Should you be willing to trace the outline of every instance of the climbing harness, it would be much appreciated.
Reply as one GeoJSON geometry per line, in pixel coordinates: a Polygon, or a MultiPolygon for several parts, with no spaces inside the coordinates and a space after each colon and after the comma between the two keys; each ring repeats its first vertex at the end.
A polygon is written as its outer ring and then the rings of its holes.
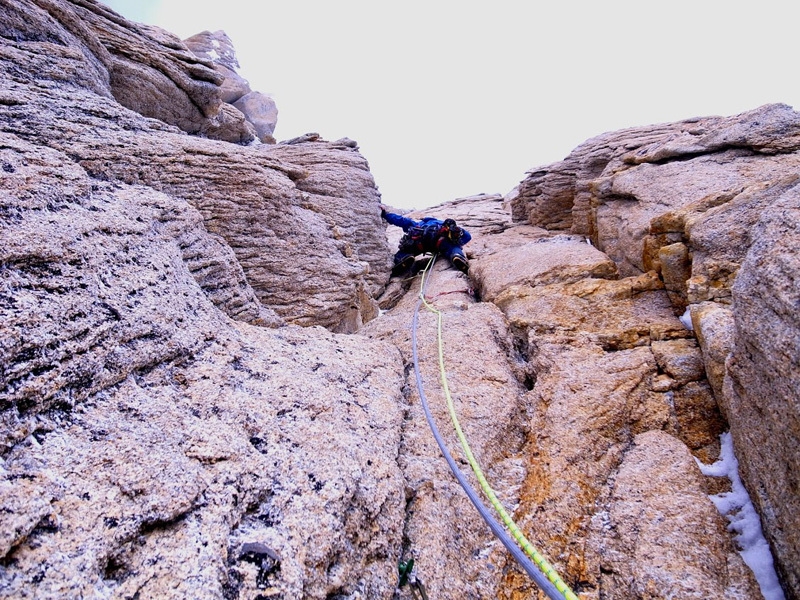
{"type": "Polygon", "coordinates": [[[542,555],[537,552],[505,510],[487,481],[470,448],[458,421],[448,387],[444,365],[442,335],[442,315],[425,297],[429,276],[436,259],[435,253],[423,271],[418,303],[415,308],[412,324],[412,353],[417,386],[426,419],[437,443],[451,470],[471,501],[497,538],[501,541],[522,568],[527,572],[542,591],[552,600],[579,600],[542,555]],[[417,346],[417,334],[419,309],[423,305],[437,315],[438,345],[440,376],[450,416],[463,450],[484,492],[514,538],[515,542],[493,517],[470,485],[450,454],[434,421],[424,391],[419,365],[417,346]],[[538,567],[533,564],[530,559],[534,561],[538,567]]]}

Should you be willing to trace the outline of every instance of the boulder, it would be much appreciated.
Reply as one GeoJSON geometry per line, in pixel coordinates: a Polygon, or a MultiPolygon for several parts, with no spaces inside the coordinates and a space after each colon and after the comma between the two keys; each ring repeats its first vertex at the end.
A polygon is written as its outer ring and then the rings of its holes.
{"type": "Polygon", "coordinates": [[[216,135],[208,137],[239,143],[245,143],[253,140],[253,136],[262,142],[274,144],[276,140],[272,135],[276,126],[278,112],[275,102],[268,94],[251,90],[249,82],[238,74],[239,64],[233,44],[225,32],[220,30],[214,32],[204,31],[183,41],[190,51],[197,57],[211,62],[215,71],[224,78],[221,84],[220,91],[222,101],[229,104],[226,110],[233,112],[231,106],[241,113],[240,118],[245,121],[249,136],[240,136],[240,139],[227,139],[216,135]]]}
{"type": "Polygon", "coordinates": [[[238,74],[239,64],[234,46],[231,40],[224,31],[219,30],[214,32],[204,31],[183,40],[189,50],[196,56],[211,62],[215,71],[224,77],[221,87],[221,101],[231,104],[252,91],[248,81],[238,74]]]}
{"type": "Polygon", "coordinates": [[[213,64],[192,54],[177,36],[159,28],[130,22],[99,2],[70,3],[59,0],[20,0],[8,4],[3,10],[2,26],[8,30],[4,46],[17,55],[16,62],[26,65],[16,74],[30,83],[33,79],[71,84],[114,99],[122,105],[144,116],[157,119],[191,133],[200,133],[214,138],[247,143],[255,138],[242,121],[224,112],[220,86],[225,78],[214,70],[213,64]]]}
{"type": "Polygon", "coordinates": [[[233,106],[243,113],[248,122],[254,126],[258,139],[265,143],[275,143],[276,141],[272,134],[277,123],[277,119],[278,111],[275,103],[271,96],[260,92],[250,92],[233,101],[233,106]]]}

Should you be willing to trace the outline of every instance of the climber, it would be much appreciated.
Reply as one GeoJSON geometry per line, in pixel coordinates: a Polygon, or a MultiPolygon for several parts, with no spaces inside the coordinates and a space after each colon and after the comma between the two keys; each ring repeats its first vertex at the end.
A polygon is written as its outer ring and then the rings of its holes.
{"type": "Polygon", "coordinates": [[[414,263],[417,255],[425,253],[438,253],[446,257],[457,270],[466,273],[468,269],[468,262],[462,246],[471,240],[470,233],[456,224],[455,220],[448,218],[443,221],[430,217],[425,217],[420,221],[415,221],[409,218],[389,212],[381,204],[381,217],[389,223],[402,228],[405,233],[399,243],[399,248],[394,257],[393,276],[401,275],[408,271],[414,263]]]}

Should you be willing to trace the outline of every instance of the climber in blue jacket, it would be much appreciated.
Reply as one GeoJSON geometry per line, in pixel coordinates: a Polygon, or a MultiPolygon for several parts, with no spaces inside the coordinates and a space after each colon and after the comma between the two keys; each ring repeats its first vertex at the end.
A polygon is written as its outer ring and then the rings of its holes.
{"type": "Polygon", "coordinates": [[[399,242],[399,246],[394,258],[393,276],[402,274],[409,270],[414,263],[417,255],[425,253],[439,253],[448,259],[454,268],[464,273],[468,272],[468,262],[462,247],[471,240],[471,234],[466,230],[458,226],[452,218],[441,220],[431,217],[424,217],[420,222],[388,211],[381,205],[381,217],[389,223],[402,228],[405,233],[399,242]]]}

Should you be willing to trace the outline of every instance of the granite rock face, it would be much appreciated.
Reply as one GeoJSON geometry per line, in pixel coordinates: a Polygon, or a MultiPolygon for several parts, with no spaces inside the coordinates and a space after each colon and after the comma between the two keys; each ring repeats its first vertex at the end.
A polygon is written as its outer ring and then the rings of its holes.
{"type": "Polygon", "coordinates": [[[310,327],[282,326],[282,319],[258,302],[229,246],[206,230],[199,212],[185,202],[148,187],[96,180],[61,153],[3,134],[2,241],[2,473],[2,597],[226,597],[238,590],[270,587],[279,570],[281,589],[289,596],[325,597],[352,585],[377,598],[392,594],[394,539],[400,536],[403,520],[402,477],[395,461],[402,413],[401,364],[394,348],[310,327]]]}
{"type": "MultiPolygon", "coordinates": [[[[40,62],[51,58],[53,41],[46,47],[33,36],[19,33],[11,40],[4,38],[3,110],[0,116],[2,130],[30,143],[64,153],[92,179],[146,186],[187,202],[201,213],[206,230],[224,242],[228,253],[232,251],[260,302],[291,323],[323,326],[343,331],[354,331],[360,323],[378,313],[373,297],[387,281],[389,266],[377,206],[379,195],[365,160],[351,141],[327,142],[313,136],[307,144],[243,146],[187,135],[155,118],[150,120],[125,108],[111,98],[86,87],[84,78],[63,81],[66,68],[43,71],[40,62]],[[314,193],[314,180],[335,170],[322,193],[314,193]],[[298,154],[305,165],[289,162],[298,154]],[[297,182],[308,179],[308,193],[297,182]],[[342,222],[331,219],[332,215],[344,215],[342,222]]],[[[63,13],[80,22],[89,6],[96,28],[100,3],[59,3],[41,26],[51,26],[57,36],[64,27],[54,19],[63,13]]],[[[95,64],[79,52],[85,72],[95,64]]],[[[110,29],[119,27],[116,21],[109,20],[110,29]]]]}
{"type": "Polygon", "coordinates": [[[2,425],[0,597],[90,597],[227,598],[280,593],[288,597],[328,597],[360,590],[365,597],[389,597],[393,594],[404,513],[404,481],[396,460],[403,409],[401,361],[393,347],[331,332],[354,330],[378,313],[376,298],[388,279],[389,253],[378,214],[379,195],[366,164],[353,141],[326,142],[317,136],[284,147],[233,145],[246,139],[223,132],[218,74],[169,33],[127,22],[98,2],[4,2],[0,10],[0,416],[2,425]],[[141,88],[173,104],[175,115],[154,113],[132,96],[137,77],[141,88]],[[218,127],[219,139],[208,139],[208,127],[218,127]]]}
{"type": "MultiPolygon", "coordinates": [[[[513,222],[501,196],[478,196],[435,207],[424,214],[453,217],[476,237],[466,248],[471,261],[469,278],[439,263],[434,268],[425,297],[441,312],[447,380],[460,425],[489,480],[530,541],[544,555],[581,598],[701,598],[711,591],[722,598],[760,598],[760,591],[707,494],[719,491],[719,482],[702,476],[695,459],[711,464],[719,454],[719,434],[727,428],[705,374],[703,356],[694,336],[679,320],[663,282],[654,271],[621,278],[612,261],[580,236],[513,222]]],[[[521,575],[502,546],[494,541],[437,454],[415,392],[411,391],[411,419],[406,422],[402,467],[414,490],[406,530],[409,557],[414,556],[429,591],[435,597],[537,597],[527,576],[521,575]],[[446,530],[460,531],[458,544],[447,544],[446,530]],[[483,557],[464,563],[463,556],[483,557]]],[[[418,334],[421,371],[434,419],[455,456],[462,456],[438,379],[436,321],[423,307],[418,334]]],[[[369,337],[393,342],[410,362],[409,316],[419,298],[419,277],[406,282],[409,289],[387,314],[363,327],[369,337]]],[[[408,387],[415,390],[414,374],[407,375],[408,387]]],[[[386,297],[396,297],[391,286],[386,297]]]]}
{"type": "Polygon", "coordinates": [[[760,511],[764,525],[791,591],[789,597],[797,597],[800,575],[797,568],[800,551],[800,520],[798,503],[800,451],[797,442],[800,437],[800,354],[800,282],[798,278],[798,243],[800,239],[800,185],[790,188],[764,210],[752,231],[752,243],[742,263],[733,287],[733,346],[726,363],[722,405],[731,422],[732,435],[743,457],[742,474],[760,511]]]}
{"type": "Polygon", "coordinates": [[[562,162],[531,172],[509,200],[515,220],[560,232],[584,236],[615,261],[624,277],[653,272],[659,277],[676,312],[687,309],[700,347],[709,384],[731,430],[745,483],[757,507],[788,597],[797,598],[800,593],[800,545],[796,539],[798,506],[797,447],[800,400],[795,378],[800,337],[797,319],[797,233],[800,180],[800,114],[779,103],[730,117],[697,118],[681,122],[609,133],[584,143],[562,162]]]}
{"type": "MultiPolygon", "coordinates": [[[[0,598],[350,598],[399,600],[412,594],[398,587],[398,562],[413,558],[430,598],[543,598],[492,534],[448,470],[423,412],[413,366],[412,318],[420,302],[421,276],[388,278],[399,230],[380,221],[380,194],[355,140],[327,141],[314,132],[279,144],[248,144],[250,125],[230,103],[220,66],[236,67],[232,46],[208,56],[164,31],[128,22],[94,0],[9,0],[0,9],[0,598]],[[135,93],[140,88],[174,100],[174,114],[154,114],[135,93]]],[[[479,490],[454,431],[441,379],[437,333],[441,317],[444,369],[453,409],[487,480],[524,533],[582,600],[653,598],[761,598],[760,589],[708,494],[727,491],[725,480],[704,476],[697,463],[717,460],[720,432],[731,430],[743,476],[761,518],[787,598],[799,598],[797,537],[798,269],[797,114],[781,105],[746,113],[615,132],[587,141],[561,163],[532,171],[514,194],[465,197],[411,216],[452,217],[471,231],[469,276],[436,261],[425,292],[416,330],[419,372],[432,418],[471,485],[479,490]]]]}

